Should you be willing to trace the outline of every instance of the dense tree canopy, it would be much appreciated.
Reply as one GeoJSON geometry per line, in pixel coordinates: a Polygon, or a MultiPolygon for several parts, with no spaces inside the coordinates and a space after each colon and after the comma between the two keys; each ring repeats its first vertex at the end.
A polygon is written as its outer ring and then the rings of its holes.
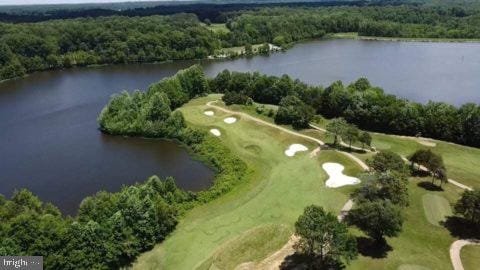
{"type": "Polygon", "coordinates": [[[403,217],[400,208],[388,201],[378,200],[374,201],[367,201],[360,204],[355,208],[350,211],[347,217],[350,222],[354,224],[368,235],[378,242],[381,243],[385,241],[384,237],[395,237],[402,231],[403,217]]]}
{"type": "Polygon", "coordinates": [[[331,264],[346,263],[353,259],[357,256],[356,242],[354,236],[348,233],[347,225],[342,222],[338,221],[337,217],[331,213],[325,211],[322,207],[312,205],[305,207],[303,214],[301,214],[295,224],[295,233],[301,238],[295,248],[300,252],[309,256],[313,263],[313,269],[317,269],[332,268],[331,264]]]}
{"type": "MultiPolygon", "coordinates": [[[[480,38],[480,9],[471,7],[432,7],[403,5],[405,6],[340,7],[296,8],[279,7],[227,12],[218,15],[226,24],[228,31],[211,31],[206,24],[202,24],[195,14],[180,13],[167,16],[134,17],[118,16],[56,20],[34,23],[22,23],[18,24],[0,23],[0,80],[21,76],[31,71],[77,66],[114,63],[155,62],[168,60],[205,58],[221,48],[251,44],[270,43],[285,47],[300,40],[323,37],[326,33],[357,32],[362,35],[369,36],[441,38],[480,38]]],[[[333,88],[326,91],[337,103],[333,103],[332,108],[325,107],[325,112],[334,109],[331,114],[340,114],[342,108],[339,104],[344,102],[345,95],[334,88],[342,85],[333,85],[333,88]]],[[[356,90],[362,91],[370,87],[367,81],[359,81],[356,90]]],[[[480,114],[478,108],[466,107],[464,113],[480,114]]],[[[478,122],[469,121],[468,125],[478,126],[478,122]]],[[[437,109],[447,112],[452,109],[447,107],[437,109]]],[[[444,119],[448,123],[454,119],[444,119]]]]}
{"type": "Polygon", "coordinates": [[[405,164],[401,156],[397,154],[394,152],[386,150],[387,151],[382,151],[374,155],[371,159],[367,160],[368,165],[374,169],[375,170],[381,172],[392,171],[396,171],[403,172],[405,168],[405,164]]]}
{"type": "MultiPolygon", "coordinates": [[[[360,128],[373,131],[414,136],[419,135],[479,147],[480,139],[480,106],[473,104],[467,104],[457,108],[442,102],[429,102],[425,104],[421,104],[402,99],[384,93],[383,89],[372,86],[364,77],[346,87],[340,82],[334,82],[325,89],[319,86],[309,86],[298,80],[293,80],[286,75],[279,77],[263,75],[258,73],[244,73],[223,71],[210,81],[211,91],[220,93],[231,92],[236,92],[251,98],[256,102],[279,105],[281,99],[291,95],[296,96],[305,104],[312,107],[315,112],[326,117],[342,118],[360,128]]],[[[347,123],[340,123],[336,129],[337,138],[343,136],[348,127],[347,123]]],[[[359,140],[362,134],[354,133],[355,140],[359,140]]],[[[365,143],[371,142],[371,138],[365,137],[365,143]]],[[[341,120],[334,120],[335,125],[341,120]]]]}
{"type": "Polygon", "coordinates": [[[468,220],[480,228],[480,191],[477,190],[473,191],[465,191],[462,196],[458,201],[455,206],[455,212],[463,216],[468,220]]]}

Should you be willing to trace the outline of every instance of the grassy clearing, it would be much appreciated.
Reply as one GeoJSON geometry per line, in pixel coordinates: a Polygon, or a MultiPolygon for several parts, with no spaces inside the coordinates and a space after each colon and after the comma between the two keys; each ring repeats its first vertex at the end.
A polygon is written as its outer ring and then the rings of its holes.
{"type": "Polygon", "coordinates": [[[461,259],[465,270],[472,270],[477,269],[479,268],[480,260],[480,246],[478,245],[467,245],[462,248],[461,253],[461,259]]]}
{"type": "Polygon", "coordinates": [[[441,222],[445,220],[446,217],[452,215],[452,211],[451,207],[449,203],[445,198],[440,195],[432,194],[426,194],[422,197],[424,212],[425,212],[425,216],[430,223],[436,226],[441,226],[441,222]]]}
{"type": "MultiPolygon", "coordinates": [[[[319,162],[342,160],[343,156],[333,151],[321,151],[317,159],[309,157],[308,153],[317,146],[311,142],[273,128],[240,118],[234,125],[224,124],[223,119],[232,115],[216,110],[213,117],[204,116],[203,112],[208,108],[204,105],[207,101],[217,99],[217,95],[195,100],[180,109],[183,113],[188,124],[207,129],[214,127],[223,130],[219,140],[231,149],[253,169],[251,180],[211,203],[195,208],[183,218],[175,232],[162,243],[149,252],[142,255],[133,267],[137,269],[190,269],[210,267],[212,263],[225,261],[224,257],[243,249],[244,244],[234,240],[251,230],[267,224],[286,227],[293,232],[293,225],[305,206],[312,204],[321,205],[327,209],[337,213],[348,199],[347,192],[341,189],[327,189],[324,184],[327,177],[319,162]],[[284,152],[291,143],[301,143],[309,148],[309,152],[296,153],[294,157],[285,157],[284,152]]],[[[287,241],[282,233],[267,237],[259,236],[270,240],[262,244],[263,248],[256,247],[242,255],[241,260],[254,261],[275,250],[279,243],[283,244],[287,241]]],[[[355,163],[346,160],[345,169],[350,175],[354,173],[355,163]]]]}
{"type": "Polygon", "coordinates": [[[229,33],[230,31],[231,30],[227,28],[226,24],[222,23],[213,23],[209,25],[204,24],[207,28],[214,32],[218,33],[220,32],[229,33]]]}

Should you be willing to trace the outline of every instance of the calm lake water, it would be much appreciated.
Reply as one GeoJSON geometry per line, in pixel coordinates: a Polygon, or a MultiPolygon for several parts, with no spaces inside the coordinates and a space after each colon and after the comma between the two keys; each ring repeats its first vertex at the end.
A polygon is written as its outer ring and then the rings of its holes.
{"type": "MultiPolygon", "coordinates": [[[[126,138],[103,135],[97,128],[96,118],[112,94],[122,90],[145,89],[148,85],[196,62],[190,61],[163,64],[121,65],[36,73],[22,79],[0,83],[0,194],[10,196],[14,189],[29,188],[43,200],[52,202],[57,205],[66,213],[74,213],[83,198],[100,190],[117,191],[121,186],[143,181],[150,175],[175,176],[178,186],[190,190],[198,190],[210,186],[213,174],[206,166],[192,159],[184,149],[169,141],[126,138]]],[[[315,41],[297,45],[285,53],[277,53],[268,57],[258,56],[249,59],[201,61],[207,73],[212,76],[224,69],[243,71],[255,71],[275,75],[287,74],[310,84],[328,84],[336,80],[350,82],[362,76],[368,77],[373,84],[383,87],[385,91],[420,102],[431,100],[444,101],[457,105],[467,102],[480,103],[480,44],[466,43],[425,43],[337,40],[315,41]]]]}

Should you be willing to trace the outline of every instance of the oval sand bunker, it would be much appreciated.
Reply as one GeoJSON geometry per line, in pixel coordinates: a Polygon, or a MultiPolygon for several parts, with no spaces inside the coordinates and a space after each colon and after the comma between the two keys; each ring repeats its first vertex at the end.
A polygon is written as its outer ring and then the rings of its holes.
{"type": "Polygon", "coordinates": [[[221,135],[221,132],[217,129],[210,129],[210,134],[211,132],[214,136],[218,136],[217,137],[221,135]]]}
{"type": "Polygon", "coordinates": [[[291,144],[288,149],[285,151],[285,155],[289,156],[290,157],[294,156],[296,152],[305,151],[309,150],[308,149],[307,147],[301,144],[291,144]]]}
{"type": "Polygon", "coordinates": [[[204,111],[204,114],[208,116],[213,116],[214,114],[214,112],[212,111],[204,111]]]}
{"type": "Polygon", "coordinates": [[[238,120],[234,117],[228,117],[224,119],[224,122],[228,124],[232,124],[236,122],[238,120]]]}
{"type": "Polygon", "coordinates": [[[335,188],[347,185],[351,185],[358,184],[361,182],[358,178],[347,176],[343,174],[344,166],[340,164],[336,163],[323,163],[322,168],[326,171],[329,176],[329,178],[326,182],[326,186],[331,188],[335,188]]]}

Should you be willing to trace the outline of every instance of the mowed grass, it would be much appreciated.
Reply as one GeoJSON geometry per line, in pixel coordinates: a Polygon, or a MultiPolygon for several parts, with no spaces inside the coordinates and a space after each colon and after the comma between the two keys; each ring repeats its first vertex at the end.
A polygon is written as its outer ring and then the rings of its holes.
{"type": "MultiPolygon", "coordinates": [[[[429,140],[437,145],[432,147],[421,144],[421,140],[413,137],[408,137],[377,133],[371,133],[372,137],[372,146],[379,150],[389,150],[406,157],[413,153],[419,149],[430,149],[434,152],[442,155],[447,169],[448,177],[476,189],[480,189],[480,149],[437,140],[429,140]]],[[[316,125],[320,127],[325,128],[329,121],[328,119],[321,119],[316,125]]],[[[372,155],[368,153],[366,154],[354,154],[364,161],[372,155]]],[[[358,143],[353,144],[358,147],[362,145],[358,143]]]]}
{"type": "Polygon", "coordinates": [[[436,226],[441,226],[441,222],[445,221],[445,218],[452,215],[452,211],[451,207],[449,203],[443,196],[435,194],[424,194],[422,198],[424,211],[425,212],[425,216],[430,223],[436,226]]]}
{"type": "Polygon", "coordinates": [[[276,225],[269,224],[265,225],[261,225],[245,232],[238,237],[228,241],[214,254],[199,267],[196,269],[203,270],[207,270],[212,268],[223,269],[233,269],[238,265],[244,262],[252,261],[258,261],[268,256],[271,251],[280,249],[288,240],[292,234],[292,232],[290,228],[284,225],[276,225]]]}
{"type": "Polygon", "coordinates": [[[188,213],[180,222],[176,230],[163,243],[156,246],[153,250],[142,255],[134,265],[134,269],[204,269],[218,267],[234,257],[232,254],[240,254],[238,258],[228,263],[228,267],[238,263],[260,260],[286,243],[287,239],[284,233],[273,234],[266,230],[255,231],[263,226],[281,226],[293,232],[293,224],[306,206],[312,204],[320,205],[330,211],[337,213],[348,199],[346,189],[326,189],[324,182],[328,177],[321,167],[322,162],[331,161],[345,161],[345,173],[352,174],[361,171],[357,164],[343,158],[342,154],[332,151],[321,151],[317,158],[311,158],[308,153],[318,146],[312,142],[264,125],[204,106],[208,101],[220,98],[215,95],[194,100],[180,109],[183,113],[188,124],[209,130],[214,127],[220,129],[222,133],[218,142],[226,145],[253,169],[249,178],[229,193],[210,203],[197,207],[188,213]],[[293,157],[288,157],[283,153],[292,143],[301,143],[310,149],[306,152],[299,152],[293,157]],[[229,125],[223,122],[223,119],[231,116],[238,117],[238,122],[229,125]],[[203,114],[205,110],[215,110],[215,115],[210,117],[203,114]],[[249,248],[248,253],[243,242],[235,239],[245,239],[249,248]],[[248,238],[248,232],[255,232],[253,239],[248,238]],[[256,242],[256,238],[264,240],[256,242]]]}
{"type": "Polygon", "coordinates": [[[461,250],[461,259],[465,270],[472,270],[479,269],[480,265],[480,245],[466,245],[468,246],[464,246],[461,250]]]}
{"type": "Polygon", "coordinates": [[[428,191],[418,186],[418,183],[430,180],[426,178],[410,178],[409,183],[409,205],[404,211],[404,216],[405,220],[401,234],[398,237],[386,239],[392,248],[384,258],[375,258],[367,256],[361,256],[352,262],[347,268],[356,270],[367,269],[371,270],[390,269],[399,269],[406,270],[410,269],[421,270],[430,269],[434,270],[451,269],[451,264],[449,254],[449,248],[452,242],[458,239],[451,236],[448,230],[444,227],[431,224],[425,216],[423,205],[423,199],[425,195],[430,195],[441,196],[452,205],[460,196],[462,190],[451,185],[444,187],[445,191],[428,191]]]}
{"type": "Polygon", "coordinates": [[[436,140],[431,140],[436,143],[436,147],[428,147],[419,143],[413,138],[407,138],[396,136],[374,133],[376,134],[372,134],[373,142],[373,146],[380,150],[390,150],[404,156],[408,156],[417,150],[423,148],[430,149],[435,152],[442,155],[446,166],[449,178],[453,179],[476,189],[480,189],[480,149],[476,148],[459,145],[436,140]]]}

